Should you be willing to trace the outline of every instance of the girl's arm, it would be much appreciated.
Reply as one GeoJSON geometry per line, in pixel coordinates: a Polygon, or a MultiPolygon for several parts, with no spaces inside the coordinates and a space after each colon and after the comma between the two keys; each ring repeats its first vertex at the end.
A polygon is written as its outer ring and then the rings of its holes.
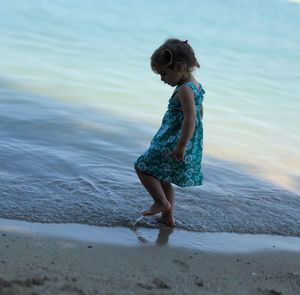
{"type": "Polygon", "coordinates": [[[182,131],[181,136],[177,144],[177,148],[182,149],[184,149],[187,144],[192,136],[194,131],[195,126],[196,114],[194,99],[194,93],[192,89],[190,87],[186,86],[182,86],[178,92],[177,96],[179,101],[180,101],[184,117],[182,124],[182,131]]]}
{"type": "Polygon", "coordinates": [[[182,131],[176,147],[174,151],[170,152],[167,156],[171,156],[178,160],[184,160],[184,157],[186,146],[193,134],[195,127],[196,113],[194,99],[194,92],[190,87],[186,86],[181,86],[177,93],[177,97],[181,104],[182,109],[184,117],[182,123],[182,131]]]}
{"type": "Polygon", "coordinates": [[[203,115],[204,109],[203,108],[203,104],[201,104],[200,112],[201,120],[203,119],[203,115]]]}

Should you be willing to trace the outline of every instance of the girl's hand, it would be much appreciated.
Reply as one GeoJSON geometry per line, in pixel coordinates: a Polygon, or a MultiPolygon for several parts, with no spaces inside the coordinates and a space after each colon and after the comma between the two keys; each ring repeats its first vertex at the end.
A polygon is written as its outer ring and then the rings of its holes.
{"type": "Polygon", "coordinates": [[[187,149],[183,147],[179,147],[177,146],[175,150],[167,154],[166,156],[170,156],[177,160],[182,161],[184,161],[184,157],[186,150],[187,149]]]}

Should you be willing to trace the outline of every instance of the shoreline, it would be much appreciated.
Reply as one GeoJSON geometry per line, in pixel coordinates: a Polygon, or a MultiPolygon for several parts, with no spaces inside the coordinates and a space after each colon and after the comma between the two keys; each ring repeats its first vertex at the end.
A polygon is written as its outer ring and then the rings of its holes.
{"type": "Polygon", "coordinates": [[[130,229],[120,228],[99,228],[92,226],[73,224],[37,224],[21,221],[0,219],[0,294],[7,294],[201,294],[277,294],[300,294],[300,238],[262,235],[251,235],[216,233],[184,233],[176,229],[170,234],[166,230],[138,229],[138,235],[130,229]],[[202,238],[196,243],[195,236],[202,238]],[[184,244],[184,240],[190,242],[184,244]]]}
{"type": "Polygon", "coordinates": [[[177,248],[184,248],[192,250],[222,252],[226,253],[249,252],[267,250],[275,250],[300,252],[300,237],[264,234],[248,234],[221,232],[196,232],[162,226],[155,229],[136,226],[128,227],[107,227],[81,224],[59,223],[36,223],[18,220],[0,218],[0,232],[27,234],[27,236],[40,236],[46,239],[55,239],[72,240],[80,242],[85,242],[133,247],[144,246],[163,246],[177,248]]]}

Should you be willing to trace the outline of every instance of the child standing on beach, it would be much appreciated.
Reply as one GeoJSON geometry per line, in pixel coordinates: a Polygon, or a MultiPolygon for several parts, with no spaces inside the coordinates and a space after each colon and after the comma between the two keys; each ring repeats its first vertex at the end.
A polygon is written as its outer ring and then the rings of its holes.
{"type": "Polygon", "coordinates": [[[134,163],[136,172],[141,182],[152,197],[154,201],[153,205],[147,210],[143,212],[143,215],[153,215],[161,212],[160,222],[171,226],[175,226],[175,220],[173,216],[174,196],[175,197],[172,183],[182,187],[201,185],[203,178],[201,170],[201,166],[203,142],[203,129],[202,125],[203,109],[202,103],[204,91],[202,87],[192,74],[193,69],[200,67],[193,50],[187,40],[183,41],[176,39],[167,39],[159,48],[155,50],[151,58],[151,66],[153,71],[160,75],[162,81],[172,87],[176,87],[169,101],[167,111],[163,118],[161,126],[151,141],[150,146],[134,163]]]}

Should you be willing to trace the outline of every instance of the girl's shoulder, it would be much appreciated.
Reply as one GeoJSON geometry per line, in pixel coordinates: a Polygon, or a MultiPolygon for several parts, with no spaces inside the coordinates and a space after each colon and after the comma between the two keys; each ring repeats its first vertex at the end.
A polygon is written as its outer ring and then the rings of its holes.
{"type": "Polygon", "coordinates": [[[201,83],[195,80],[196,81],[189,81],[182,84],[176,87],[174,91],[173,96],[175,96],[175,94],[180,95],[181,93],[185,93],[189,92],[192,93],[191,90],[193,91],[194,95],[204,94],[205,92],[203,88],[202,87],[201,83]]]}

